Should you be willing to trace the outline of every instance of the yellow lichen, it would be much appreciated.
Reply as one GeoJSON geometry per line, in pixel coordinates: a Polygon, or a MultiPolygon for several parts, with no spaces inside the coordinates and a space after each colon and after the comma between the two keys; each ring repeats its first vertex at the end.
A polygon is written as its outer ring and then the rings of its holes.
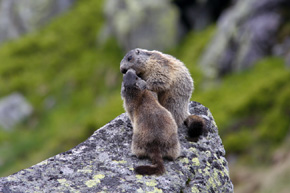
{"type": "Polygon", "coordinates": [[[153,180],[151,180],[147,182],[146,183],[147,186],[152,186],[153,187],[157,185],[156,181],[152,179],[153,180]]]}
{"type": "Polygon", "coordinates": [[[137,174],[136,177],[136,178],[140,180],[144,177],[141,175],[137,174]]]}
{"type": "Polygon", "coordinates": [[[98,182],[97,182],[94,180],[89,180],[85,183],[86,185],[86,186],[90,188],[91,187],[95,186],[98,182]]]}
{"type": "Polygon", "coordinates": [[[208,150],[204,152],[206,153],[205,154],[209,157],[211,156],[211,152],[208,150]]]}
{"type": "Polygon", "coordinates": [[[72,182],[67,180],[63,178],[64,179],[57,179],[57,180],[61,185],[62,186],[70,188],[72,192],[78,193],[80,191],[77,191],[71,188],[72,182]]]}
{"type": "Polygon", "coordinates": [[[38,166],[43,165],[47,165],[48,163],[48,161],[46,160],[43,161],[37,164],[38,166]]]}
{"type": "Polygon", "coordinates": [[[99,181],[105,177],[103,174],[98,174],[94,176],[92,180],[88,180],[88,181],[84,183],[89,187],[92,187],[98,184],[99,183],[101,182],[99,181]]]}
{"type": "Polygon", "coordinates": [[[207,180],[208,184],[207,182],[207,187],[209,188],[213,187],[211,188],[216,188],[216,184],[213,178],[211,177],[207,180]]]}
{"type": "Polygon", "coordinates": [[[194,186],[191,188],[191,192],[194,193],[199,193],[200,191],[194,186]]]}
{"type": "Polygon", "coordinates": [[[196,156],[196,158],[193,158],[192,161],[194,166],[199,166],[200,164],[199,160],[196,156]]]}
{"type": "Polygon", "coordinates": [[[14,181],[18,178],[12,176],[8,176],[7,179],[9,181],[14,181]]]}
{"type": "Polygon", "coordinates": [[[66,181],[66,179],[59,179],[57,180],[60,184],[64,184],[66,181]]]}
{"type": "Polygon", "coordinates": [[[77,172],[82,173],[92,173],[92,171],[89,167],[85,167],[85,168],[77,170],[77,172]]]}
{"type": "Polygon", "coordinates": [[[222,185],[219,179],[219,175],[217,174],[220,173],[216,170],[214,170],[214,175],[213,176],[217,185],[217,186],[221,186],[222,185]]]}
{"type": "Polygon", "coordinates": [[[127,161],[123,160],[114,160],[112,161],[120,164],[124,164],[128,162],[127,161]]]}
{"type": "Polygon", "coordinates": [[[161,189],[154,187],[154,190],[152,191],[147,192],[149,193],[163,193],[163,191],[161,189]]]}
{"type": "Polygon", "coordinates": [[[185,158],[180,159],[180,162],[188,164],[189,162],[188,158],[185,157],[185,158]]]}
{"type": "Polygon", "coordinates": [[[190,146],[189,151],[196,152],[197,151],[196,148],[191,147],[190,146]]]}
{"type": "Polygon", "coordinates": [[[220,159],[216,160],[220,163],[220,165],[222,168],[223,173],[222,171],[221,173],[224,178],[224,174],[225,175],[229,176],[229,170],[223,165],[224,161],[221,157],[220,159]]]}

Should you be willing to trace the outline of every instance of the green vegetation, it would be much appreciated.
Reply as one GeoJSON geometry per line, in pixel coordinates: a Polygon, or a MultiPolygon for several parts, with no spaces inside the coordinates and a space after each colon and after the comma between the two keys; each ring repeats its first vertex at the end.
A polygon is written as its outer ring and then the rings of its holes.
{"type": "Polygon", "coordinates": [[[286,136],[289,131],[290,121],[289,117],[290,113],[290,71],[285,68],[284,60],[277,58],[268,58],[259,62],[253,69],[231,75],[223,79],[219,87],[203,93],[199,93],[192,98],[198,101],[210,108],[217,123],[226,149],[228,153],[245,153],[251,157],[251,161],[256,161],[267,160],[271,154],[269,154],[286,136]]]}
{"type": "Polygon", "coordinates": [[[187,35],[182,41],[178,47],[172,50],[172,51],[168,53],[171,54],[184,62],[190,71],[191,74],[194,79],[195,89],[195,91],[200,90],[200,86],[203,78],[201,69],[198,65],[198,64],[200,57],[205,50],[206,46],[209,42],[211,38],[214,34],[216,30],[215,31],[215,26],[211,26],[202,31],[192,32],[187,35]]]}
{"type": "Polygon", "coordinates": [[[98,45],[95,39],[103,24],[102,1],[88,0],[84,3],[78,2],[72,10],[58,18],[48,26],[38,32],[2,46],[0,50],[0,95],[5,96],[16,91],[22,93],[34,107],[34,115],[23,124],[19,125],[10,132],[0,131],[0,162],[4,165],[0,166],[1,177],[36,163],[55,154],[69,149],[86,139],[92,132],[123,112],[122,103],[119,93],[120,89],[121,75],[119,71],[119,64],[123,54],[114,40],[109,40],[103,45],[98,45]]]}
{"type": "MultiPolygon", "coordinates": [[[[120,95],[121,75],[119,71],[119,64],[124,54],[118,46],[114,39],[110,39],[101,45],[95,42],[103,24],[102,1],[88,0],[84,3],[80,1],[69,11],[38,32],[8,43],[0,48],[0,96],[6,96],[13,92],[21,92],[34,107],[34,113],[32,117],[16,127],[10,133],[0,129],[0,176],[8,175],[21,169],[30,166],[58,153],[68,150],[87,138],[96,130],[123,112],[122,101],[120,95]]],[[[202,73],[197,64],[199,58],[215,31],[215,27],[213,26],[201,32],[190,33],[179,46],[168,52],[181,60],[186,64],[195,80],[196,89],[192,99],[210,108],[219,128],[227,153],[247,154],[258,160],[267,158],[268,153],[284,139],[289,129],[290,101],[290,72],[279,58],[268,58],[263,60],[253,69],[231,75],[222,79],[215,89],[203,91],[200,86],[202,79],[202,73]]]]}
{"type": "Polygon", "coordinates": [[[216,84],[215,88],[207,89],[201,88],[203,76],[198,64],[198,60],[215,31],[215,27],[211,27],[203,31],[189,34],[180,46],[172,54],[176,56],[186,64],[195,80],[195,92],[193,93],[192,100],[200,102],[211,110],[219,129],[227,153],[243,154],[243,156],[247,162],[261,163],[259,161],[269,160],[272,151],[282,142],[289,132],[290,126],[290,121],[289,117],[290,113],[290,70],[286,68],[284,60],[277,58],[266,58],[258,62],[254,68],[241,72],[232,74],[225,77],[216,84]]]}

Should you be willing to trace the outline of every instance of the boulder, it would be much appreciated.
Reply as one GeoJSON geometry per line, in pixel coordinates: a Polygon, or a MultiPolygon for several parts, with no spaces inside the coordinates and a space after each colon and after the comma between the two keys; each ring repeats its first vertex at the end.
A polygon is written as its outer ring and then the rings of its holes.
{"type": "Polygon", "coordinates": [[[218,29],[216,34],[204,54],[200,63],[205,75],[209,79],[215,79],[218,77],[233,71],[239,71],[250,67],[261,58],[272,55],[280,55],[289,61],[289,44],[283,44],[290,36],[289,25],[288,14],[290,10],[290,2],[287,0],[237,0],[234,6],[223,13],[218,22],[218,29]]]}
{"type": "Polygon", "coordinates": [[[0,0],[0,43],[7,40],[17,38],[23,34],[34,31],[34,30],[47,23],[51,18],[68,9],[75,0],[42,0],[38,1],[32,0],[0,0]]]}
{"type": "Polygon", "coordinates": [[[194,29],[195,30],[201,30],[205,28],[209,25],[210,25],[218,19],[220,15],[229,5],[232,1],[233,0],[222,0],[224,1],[216,0],[173,0],[172,3],[176,5],[178,7],[180,14],[180,25],[185,32],[185,33],[189,32],[194,29]]]}
{"type": "Polygon", "coordinates": [[[157,1],[153,0],[140,1],[130,0],[107,0],[105,3],[104,12],[106,19],[106,25],[99,37],[99,41],[105,41],[110,36],[114,36],[122,48],[127,51],[137,47],[141,47],[147,49],[163,50],[171,48],[177,44],[178,34],[178,9],[168,0],[161,0],[157,1]]]}
{"type": "Polygon", "coordinates": [[[7,177],[0,178],[0,192],[6,193],[15,192],[169,192],[233,192],[233,185],[230,179],[229,174],[228,164],[225,158],[225,151],[214,120],[209,110],[202,105],[196,102],[189,103],[191,113],[202,116],[206,122],[207,132],[200,137],[197,142],[191,142],[186,139],[186,127],[179,128],[179,133],[182,149],[182,155],[176,161],[165,161],[166,174],[159,176],[148,176],[136,175],[133,168],[138,165],[152,163],[147,159],[139,159],[130,153],[130,147],[132,136],[132,127],[130,121],[125,113],[119,116],[98,130],[90,137],[87,140],[66,152],[59,154],[29,168],[20,171],[7,177]]]}
{"type": "Polygon", "coordinates": [[[33,111],[33,108],[28,102],[22,94],[18,93],[13,93],[1,99],[0,100],[0,128],[2,127],[7,130],[10,130],[18,123],[31,115],[33,111]]]}

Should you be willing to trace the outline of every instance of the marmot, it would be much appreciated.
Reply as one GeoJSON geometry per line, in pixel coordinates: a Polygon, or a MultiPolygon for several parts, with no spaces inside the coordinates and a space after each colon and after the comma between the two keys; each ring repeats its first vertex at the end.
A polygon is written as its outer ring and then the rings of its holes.
{"type": "Polygon", "coordinates": [[[134,172],[144,175],[152,175],[154,174],[159,175],[165,172],[163,157],[174,161],[180,154],[180,145],[177,130],[178,130],[177,125],[171,113],[162,106],[159,103],[154,92],[146,89],[146,82],[136,75],[135,70],[129,69],[123,77],[122,89],[121,94],[124,101],[124,107],[129,116],[133,126],[133,136],[131,149],[133,154],[140,158],[141,157],[149,157],[152,161],[153,165],[145,165],[136,167],[134,172]]]}
{"type": "Polygon", "coordinates": [[[205,125],[203,120],[201,117],[189,114],[188,105],[194,88],[193,85],[193,80],[186,66],[179,60],[172,56],[155,50],[151,51],[143,49],[137,48],[128,52],[121,61],[120,68],[121,73],[125,74],[128,69],[134,69],[140,78],[146,81],[148,89],[157,93],[159,103],[164,107],[171,112],[179,128],[187,118],[187,123],[191,123],[194,125],[187,125],[189,137],[199,137],[195,134],[200,134],[203,132],[205,125]]]}

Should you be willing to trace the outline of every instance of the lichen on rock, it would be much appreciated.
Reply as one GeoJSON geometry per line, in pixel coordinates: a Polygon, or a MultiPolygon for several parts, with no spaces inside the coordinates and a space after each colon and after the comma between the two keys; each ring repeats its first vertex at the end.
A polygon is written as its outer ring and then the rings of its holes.
{"type": "Polygon", "coordinates": [[[184,127],[179,129],[179,135],[182,148],[182,153],[181,157],[174,161],[169,161],[165,160],[166,174],[159,176],[148,176],[136,175],[133,168],[137,165],[152,163],[147,159],[139,159],[130,153],[130,147],[132,136],[132,128],[131,123],[126,113],[119,116],[95,132],[92,136],[82,143],[68,151],[57,155],[31,167],[20,171],[7,177],[0,178],[0,191],[5,193],[10,192],[233,192],[233,186],[229,177],[228,164],[225,158],[225,151],[213,118],[209,110],[202,105],[196,102],[190,102],[190,113],[202,116],[206,121],[206,125],[208,132],[201,136],[197,142],[191,142],[186,139],[186,128],[184,127]]]}

